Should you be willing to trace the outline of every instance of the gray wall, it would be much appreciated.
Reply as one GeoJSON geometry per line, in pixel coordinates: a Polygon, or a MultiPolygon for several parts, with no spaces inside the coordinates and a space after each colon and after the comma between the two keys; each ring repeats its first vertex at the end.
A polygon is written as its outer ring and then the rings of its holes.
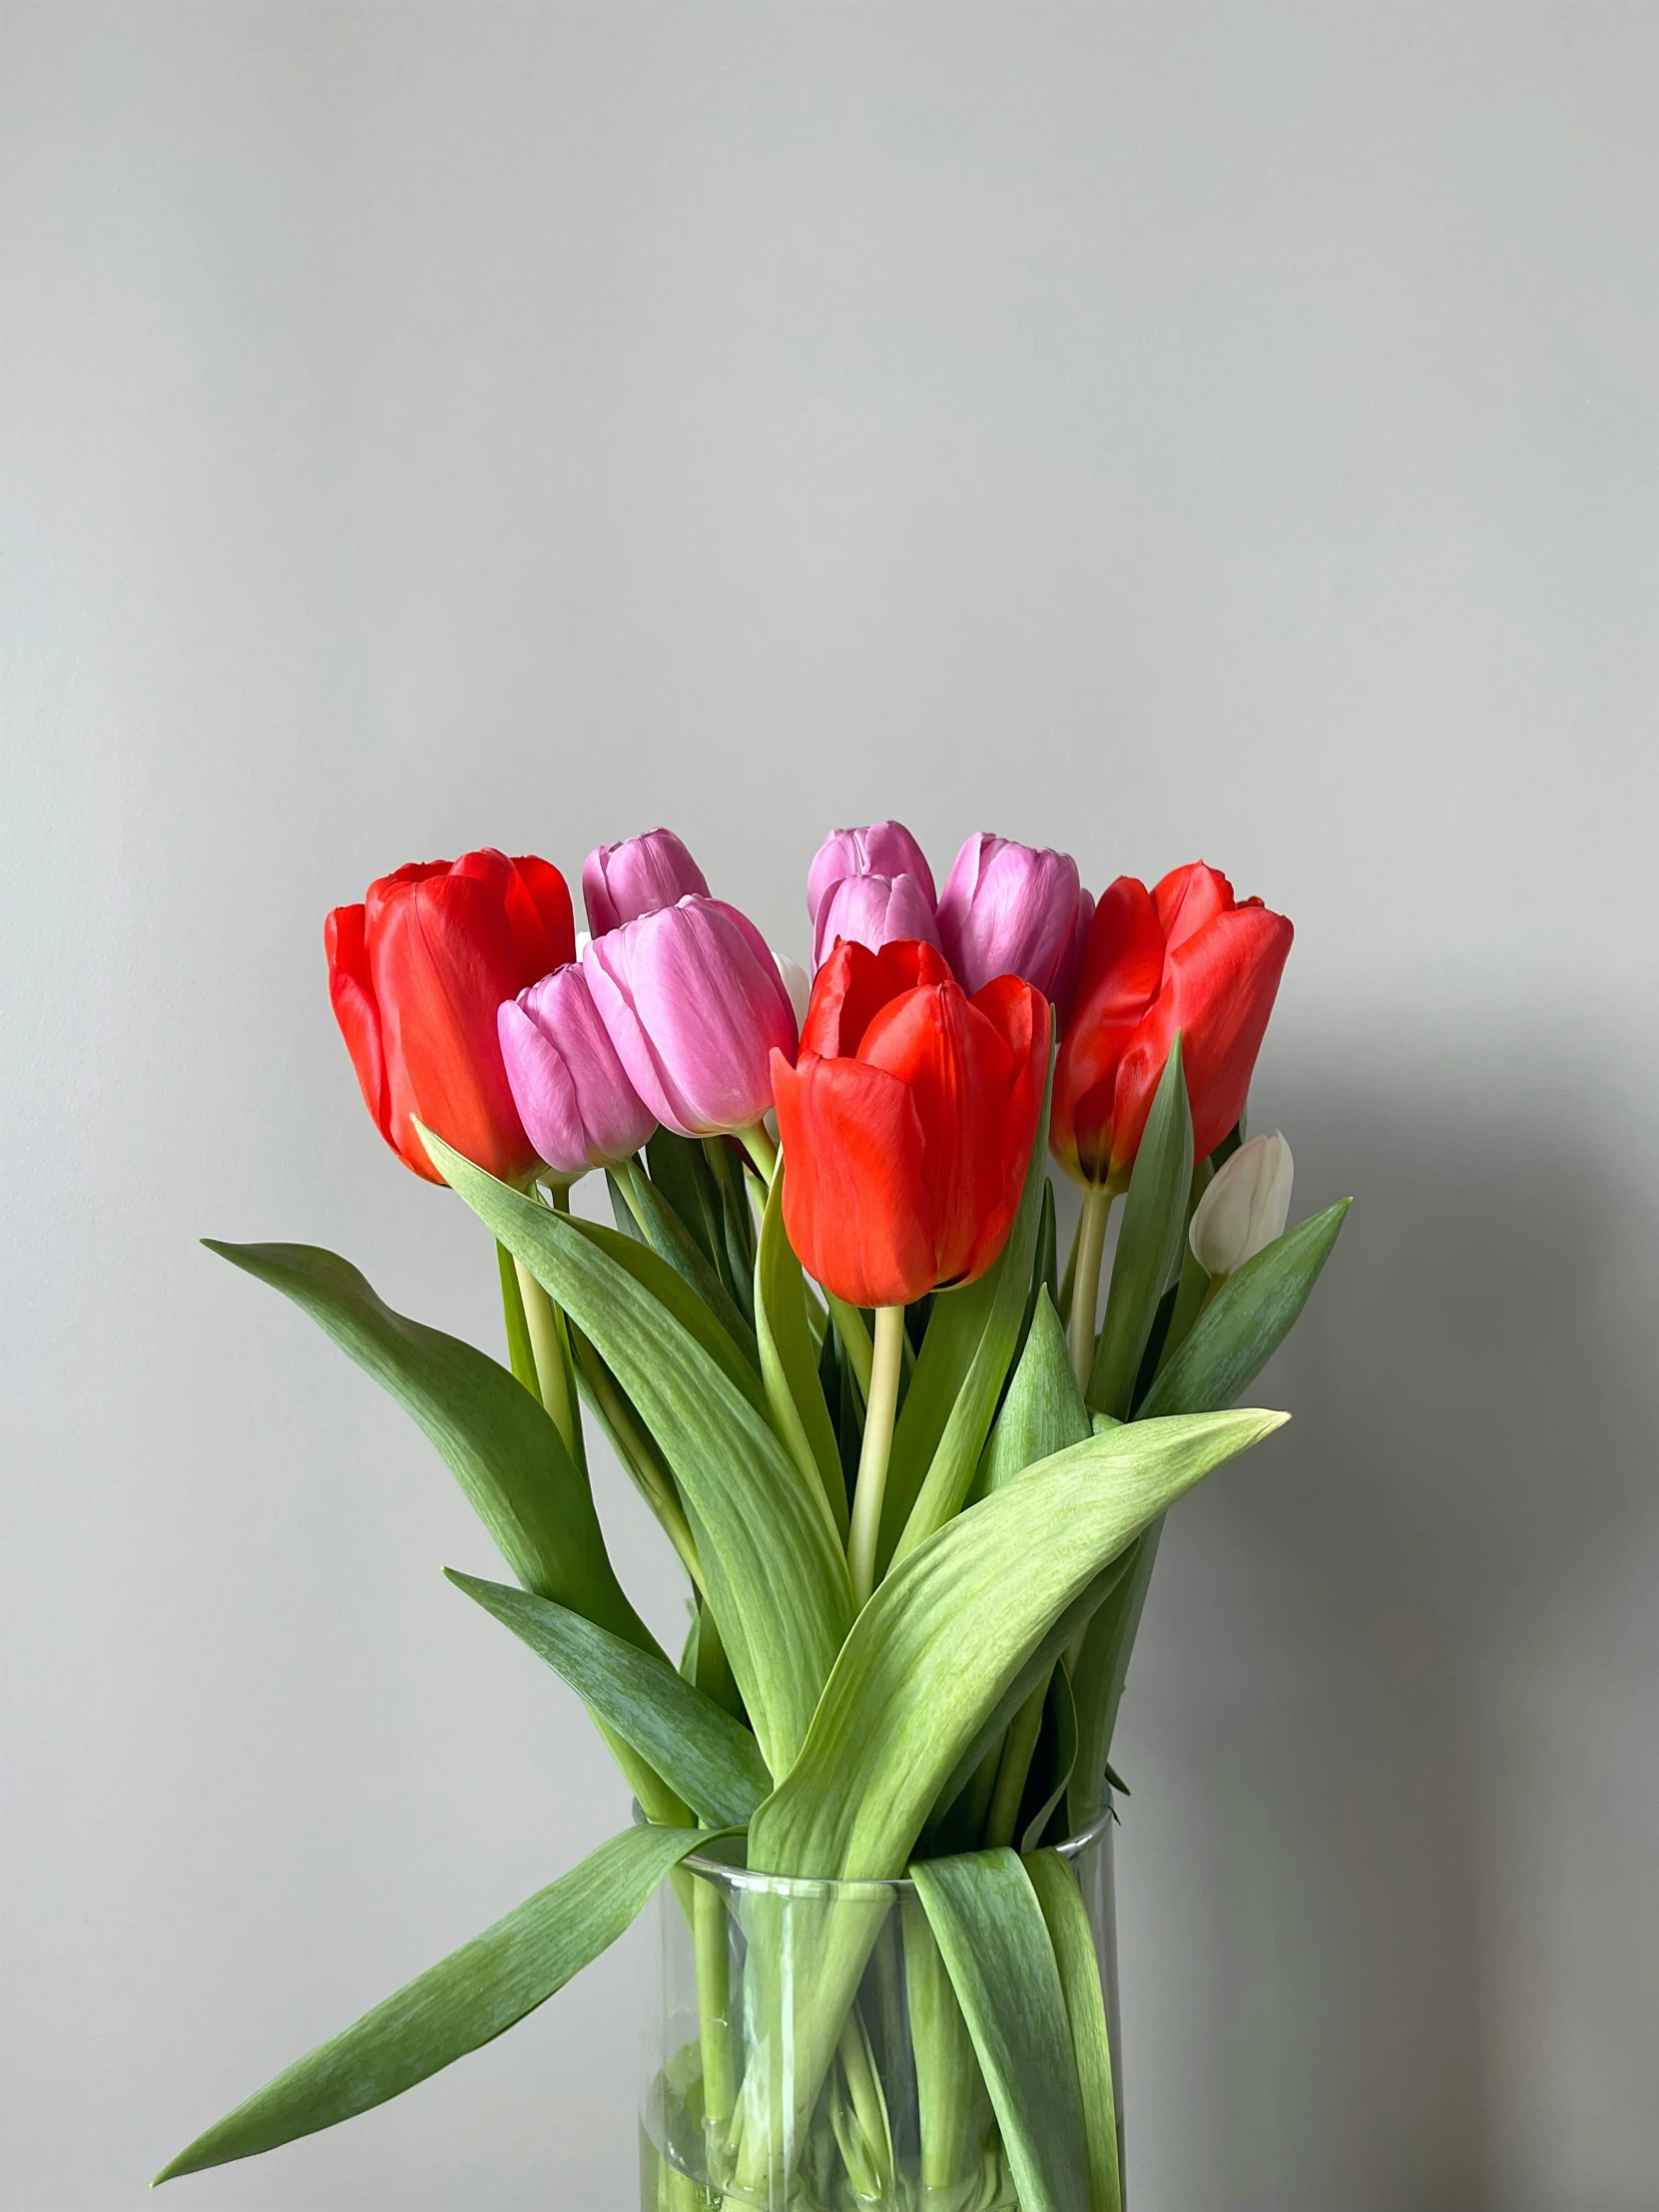
{"type": "MultiPolygon", "coordinates": [[[[1257,1393],[1298,1413],[1291,1431],[1180,1510],[1125,1711],[1121,1888],[1132,2169],[1140,2212],[1651,2212],[1659,2185],[1659,1830],[1653,946],[1659,14],[1650,8],[1482,11],[122,6],[8,11],[4,43],[6,490],[5,1927],[0,2197],[11,2212],[116,2212],[179,2143],[289,2056],[566,1866],[624,1817],[606,1758],[558,1685],[437,1578],[491,1554],[422,1440],[296,1314],[196,1249],[198,1233],[326,1241],[408,1310],[495,1342],[491,1252],[462,1208],[403,1174],[370,1131],[326,1008],[320,915],[394,862],[489,840],[558,857],[666,819],[782,945],[803,945],[802,872],[824,828],[895,813],[944,860],[979,826],[1075,849],[1091,882],[1204,854],[1293,915],[1300,931],[1253,1109],[1294,1140],[1301,1208],[1359,1195],[1315,1312],[1257,1393]]],[[[177,2186],[179,2204],[306,2211],[630,2204],[638,2010],[652,1962],[646,1931],[518,2032],[395,2106],[264,2162],[177,2186]]],[[[611,1470],[603,1504],[627,1578],[665,1628],[680,1604],[664,1551],[611,1470]]]]}

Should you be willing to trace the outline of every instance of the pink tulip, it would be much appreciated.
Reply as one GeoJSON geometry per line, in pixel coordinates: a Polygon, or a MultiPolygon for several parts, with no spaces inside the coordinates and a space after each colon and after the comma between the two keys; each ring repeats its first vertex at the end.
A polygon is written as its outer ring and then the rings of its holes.
{"type": "Polygon", "coordinates": [[[936,893],[931,870],[917,841],[902,825],[888,821],[861,828],[833,831],[821,847],[808,873],[808,909],[813,923],[815,971],[840,940],[858,942],[875,951],[889,941],[912,939],[940,948],[934,914],[936,893]]]}
{"type": "Polygon", "coordinates": [[[571,963],[560,967],[498,1008],[498,1033],[511,1094],[531,1144],[557,1178],[570,1182],[593,1168],[613,1165],[634,1155],[651,1134],[656,1122],[630,1082],[596,1009],[582,967],[571,963]]]}
{"type": "Polygon", "coordinates": [[[684,843],[675,832],[662,828],[598,848],[589,854],[582,869],[583,897],[592,936],[601,936],[636,918],[672,905],[687,894],[708,895],[708,881],[684,843]]]}
{"type": "Polygon", "coordinates": [[[1062,1019],[1074,987],[1093,911],[1093,898],[1081,888],[1077,866],[1071,856],[1051,849],[1035,849],[986,833],[975,833],[961,847],[937,904],[937,921],[942,948],[964,990],[973,993],[999,974],[1016,974],[1060,1004],[1062,1019]]]}
{"type": "Polygon", "coordinates": [[[891,940],[921,940],[937,950],[941,949],[931,898],[914,875],[863,874],[844,877],[830,887],[819,907],[815,924],[813,952],[815,973],[840,940],[853,941],[875,952],[891,940]]]}
{"type": "Polygon", "coordinates": [[[821,846],[810,867],[807,890],[809,916],[816,926],[820,909],[827,894],[845,878],[875,875],[893,879],[903,876],[913,878],[924,894],[930,910],[937,901],[931,869],[917,841],[903,826],[888,820],[865,827],[832,831],[821,846]]]}
{"type": "Polygon", "coordinates": [[[696,893],[593,939],[581,959],[597,1010],[635,1090],[660,1123],[681,1135],[698,1137],[753,1128],[772,1104],[770,1054],[776,1047],[793,1061],[797,1044],[797,1022],[779,967],[764,939],[747,917],[723,901],[696,893]]]}

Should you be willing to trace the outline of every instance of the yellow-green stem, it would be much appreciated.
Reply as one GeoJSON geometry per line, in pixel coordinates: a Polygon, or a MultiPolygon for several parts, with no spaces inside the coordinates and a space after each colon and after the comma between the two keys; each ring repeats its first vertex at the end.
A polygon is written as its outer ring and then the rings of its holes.
{"type": "Polygon", "coordinates": [[[1089,1188],[1084,1191],[1076,1248],[1076,1260],[1068,1334],[1072,1364],[1079,1388],[1086,1392],[1094,1363],[1099,1289],[1107,1227],[1113,1195],[1109,1188],[1089,1188]]]}
{"type": "Polygon", "coordinates": [[[903,1306],[876,1309],[872,1363],[862,1442],[850,1523],[849,1564],[855,1606],[863,1605],[874,1587],[876,1555],[884,1490],[902,1366],[903,1306]]]}
{"type": "Polygon", "coordinates": [[[775,1177],[778,1161],[778,1149],[761,1120],[735,1133],[769,1189],[775,1177]]]}
{"type": "Polygon", "coordinates": [[[544,1287],[522,1262],[514,1261],[542,1401],[573,1457],[577,1449],[575,1402],[556,1308],[544,1287]]]}

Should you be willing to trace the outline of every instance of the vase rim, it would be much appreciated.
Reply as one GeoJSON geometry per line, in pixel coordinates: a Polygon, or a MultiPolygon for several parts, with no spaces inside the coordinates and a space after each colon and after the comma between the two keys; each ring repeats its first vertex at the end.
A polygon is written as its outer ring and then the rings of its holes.
{"type": "MultiPolygon", "coordinates": [[[[830,1896],[849,1900],[861,1897],[867,1902],[877,1896],[890,1899],[913,1893],[915,1887],[908,1877],[846,1879],[774,1875],[733,1865],[700,1851],[688,1854],[680,1863],[683,1869],[732,1891],[820,1899],[830,1896]]],[[[1063,1860],[1070,1863],[1100,1841],[1116,1818],[1114,1793],[1108,1788],[1101,1812],[1087,1826],[1050,1848],[1063,1860]]],[[[636,1802],[632,1811],[636,1825],[647,1825],[643,1812],[636,1802]]],[[[735,1844],[743,1839],[736,1833],[722,1840],[735,1844]]]]}

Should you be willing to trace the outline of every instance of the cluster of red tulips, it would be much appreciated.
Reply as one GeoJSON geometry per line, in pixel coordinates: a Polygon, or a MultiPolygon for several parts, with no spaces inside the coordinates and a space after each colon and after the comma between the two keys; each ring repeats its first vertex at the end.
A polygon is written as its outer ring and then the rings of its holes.
{"type": "Polygon", "coordinates": [[[891,821],[830,835],[808,873],[815,976],[773,953],[745,914],[715,895],[681,838],[661,829],[590,853],[581,876],[590,934],[578,943],[567,881],[548,860],[487,850],[399,869],[326,920],[331,1000],[375,1124],[412,1171],[438,1182],[416,1123],[504,1181],[564,1188],[587,1171],[627,1162],[659,1125],[686,1137],[736,1136],[770,1171],[775,1126],[789,1166],[784,1208],[791,1241],[811,1276],[849,1306],[888,1309],[978,1277],[997,1259],[1013,1217],[1039,1117],[1057,1025],[1050,1132],[1053,1156],[1084,1189],[1106,1199],[1126,1186],[1154,1095],[1179,1033],[1198,1161],[1208,1157],[1239,1119],[1292,936],[1292,924],[1200,861],[1174,869],[1153,886],[1120,876],[1094,900],[1069,855],[981,833],[967,839],[939,892],[917,841],[891,821]]]}

